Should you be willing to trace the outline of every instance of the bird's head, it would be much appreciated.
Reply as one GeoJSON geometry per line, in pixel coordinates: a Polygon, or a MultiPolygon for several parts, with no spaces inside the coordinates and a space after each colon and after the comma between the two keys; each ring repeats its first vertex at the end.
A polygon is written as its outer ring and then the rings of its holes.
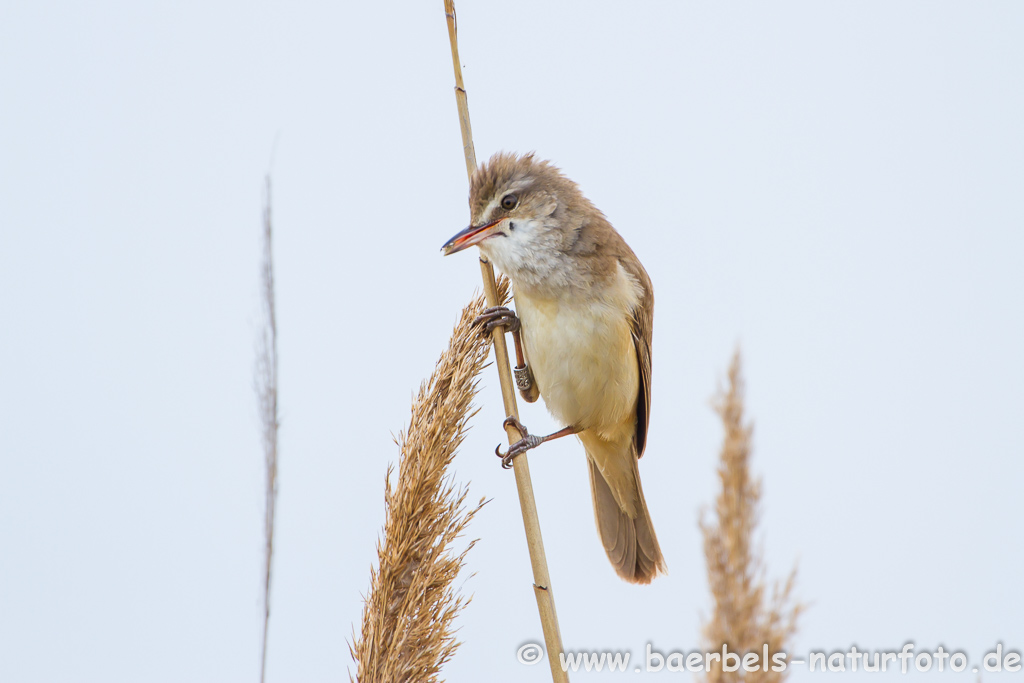
{"type": "Polygon", "coordinates": [[[473,245],[478,245],[485,256],[516,281],[518,276],[530,273],[539,276],[556,268],[579,238],[588,216],[594,213],[601,215],[581,193],[576,185],[549,162],[536,160],[532,154],[520,155],[499,152],[475,172],[470,184],[471,225],[451,238],[442,248],[445,255],[455,253],[473,245]]]}

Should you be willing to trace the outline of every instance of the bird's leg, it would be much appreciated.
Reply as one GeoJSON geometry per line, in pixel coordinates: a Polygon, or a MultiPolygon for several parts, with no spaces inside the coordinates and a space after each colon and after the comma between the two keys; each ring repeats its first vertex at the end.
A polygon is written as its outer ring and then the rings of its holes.
{"type": "Polygon", "coordinates": [[[511,445],[506,453],[500,453],[500,444],[495,450],[495,454],[502,459],[502,468],[507,469],[512,468],[512,461],[516,456],[534,448],[545,442],[559,438],[579,433],[583,429],[571,425],[546,436],[540,437],[529,433],[526,427],[519,422],[515,417],[509,415],[503,423],[503,427],[513,426],[520,434],[521,439],[511,445]]]}
{"type": "Polygon", "coordinates": [[[514,372],[516,384],[524,400],[531,403],[536,401],[539,396],[539,392],[534,381],[532,372],[526,361],[521,336],[521,322],[514,312],[506,307],[500,306],[486,309],[475,319],[473,323],[482,324],[490,334],[496,327],[504,327],[506,332],[512,332],[517,362],[514,372]]]}

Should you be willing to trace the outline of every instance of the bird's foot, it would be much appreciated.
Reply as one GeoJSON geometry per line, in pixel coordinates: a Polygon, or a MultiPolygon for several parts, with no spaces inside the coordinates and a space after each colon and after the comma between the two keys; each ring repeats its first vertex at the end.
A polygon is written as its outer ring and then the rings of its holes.
{"type": "Polygon", "coordinates": [[[500,452],[500,443],[495,450],[495,454],[502,459],[502,465],[503,469],[510,469],[514,458],[519,455],[538,446],[546,440],[544,437],[535,436],[530,434],[525,426],[520,423],[515,417],[508,416],[503,423],[503,427],[513,426],[521,436],[520,440],[510,445],[506,453],[500,452]]]}
{"type": "Polygon", "coordinates": [[[506,332],[514,332],[520,329],[520,321],[515,312],[508,308],[503,306],[498,306],[485,309],[474,321],[474,324],[480,324],[484,326],[488,333],[492,332],[496,327],[504,327],[506,332]]]}

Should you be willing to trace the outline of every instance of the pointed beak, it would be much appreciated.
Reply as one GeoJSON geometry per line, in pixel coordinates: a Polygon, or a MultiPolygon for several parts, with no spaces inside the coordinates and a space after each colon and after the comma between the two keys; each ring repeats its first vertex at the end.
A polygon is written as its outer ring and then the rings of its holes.
{"type": "Polygon", "coordinates": [[[497,227],[504,219],[500,219],[480,226],[470,226],[453,236],[442,248],[444,255],[449,255],[463,250],[473,245],[478,244],[492,235],[499,233],[497,227]]]}

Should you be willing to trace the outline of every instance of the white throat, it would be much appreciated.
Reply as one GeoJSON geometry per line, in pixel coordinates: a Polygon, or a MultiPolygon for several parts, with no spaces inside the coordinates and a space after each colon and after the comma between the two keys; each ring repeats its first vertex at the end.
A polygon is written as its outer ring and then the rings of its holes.
{"type": "Polygon", "coordinates": [[[557,229],[546,222],[551,219],[513,218],[503,221],[500,234],[489,238],[479,245],[481,251],[499,270],[508,275],[517,289],[532,290],[544,295],[573,288],[573,262],[560,248],[560,236],[557,229]]]}

